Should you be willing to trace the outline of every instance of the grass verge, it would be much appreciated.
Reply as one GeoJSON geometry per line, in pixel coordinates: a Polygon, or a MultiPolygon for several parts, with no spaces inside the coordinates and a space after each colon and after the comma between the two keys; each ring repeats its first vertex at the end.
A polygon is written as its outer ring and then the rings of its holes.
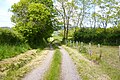
{"type": "Polygon", "coordinates": [[[0,61],[0,80],[2,79],[3,80],[18,80],[22,77],[23,77],[25,73],[29,71],[41,63],[41,62],[44,58],[48,52],[48,50],[42,50],[42,51],[37,53],[37,51],[35,50],[31,50],[29,51],[28,51],[25,53],[12,58],[7,59],[2,61],[0,61]]]}
{"type": "Polygon", "coordinates": [[[90,55],[87,53],[81,53],[77,50],[66,46],[63,46],[69,53],[75,62],[78,68],[78,70],[80,74],[83,79],[84,80],[101,80],[99,79],[104,80],[119,80],[120,78],[120,62],[118,60],[118,55],[117,57],[118,52],[118,48],[113,46],[103,46],[101,47],[102,53],[102,57],[98,64],[95,63],[97,62],[94,62],[98,56],[99,55],[98,52],[99,51],[97,47],[98,46],[93,45],[95,46],[92,46],[92,54],[90,58],[90,55]]]}
{"type": "Polygon", "coordinates": [[[93,62],[86,58],[75,49],[65,46],[63,46],[68,52],[71,57],[76,65],[77,67],[77,69],[81,78],[83,79],[81,80],[110,80],[109,76],[108,75],[103,72],[105,71],[101,71],[103,70],[99,67],[100,66],[93,63],[93,62]]]}
{"type": "Polygon", "coordinates": [[[13,57],[20,54],[21,53],[25,52],[30,49],[31,49],[29,45],[27,44],[11,45],[7,44],[0,44],[0,60],[13,57]]]}
{"type": "Polygon", "coordinates": [[[54,54],[52,62],[50,67],[48,71],[49,72],[46,72],[44,79],[45,80],[59,80],[60,78],[60,72],[61,64],[62,56],[59,50],[60,49],[56,49],[55,54],[54,54]]]}

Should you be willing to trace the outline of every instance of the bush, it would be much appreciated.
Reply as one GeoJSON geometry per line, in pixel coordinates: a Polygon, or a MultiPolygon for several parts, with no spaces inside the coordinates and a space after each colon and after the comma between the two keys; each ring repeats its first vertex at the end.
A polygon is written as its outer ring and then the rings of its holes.
{"type": "Polygon", "coordinates": [[[95,28],[97,29],[89,28],[81,28],[78,32],[77,30],[74,34],[74,40],[77,41],[88,43],[91,42],[98,44],[99,42],[99,44],[112,45],[119,45],[120,43],[120,28],[116,27],[112,27],[114,28],[107,28],[106,30],[103,28],[95,28]]]}
{"type": "Polygon", "coordinates": [[[24,39],[20,34],[16,32],[11,29],[6,29],[0,28],[0,44],[13,44],[11,45],[16,44],[18,44],[24,41],[24,39]]]}

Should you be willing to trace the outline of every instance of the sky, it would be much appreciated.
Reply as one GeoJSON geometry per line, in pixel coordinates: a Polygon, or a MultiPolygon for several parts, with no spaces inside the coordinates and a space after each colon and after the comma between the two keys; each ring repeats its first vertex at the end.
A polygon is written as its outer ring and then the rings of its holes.
{"type": "Polygon", "coordinates": [[[0,0],[0,27],[10,27],[14,26],[10,19],[12,15],[12,14],[9,10],[13,4],[19,2],[19,0],[0,0]]]}
{"type": "MultiPolygon", "coordinates": [[[[12,11],[11,13],[9,10],[13,4],[18,2],[21,0],[0,0],[0,27],[11,27],[15,25],[11,22],[11,20],[10,19],[12,15],[12,11]]],[[[113,25],[109,24],[108,23],[108,27],[111,27],[113,25]]],[[[96,10],[99,11],[99,7],[96,7],[96,10]]],[[[71,1],[72,0],[70,0],[70,1],[71,1]]],[[[120,4],[120,3],[119,2],[119,4],[120,4]]]]}

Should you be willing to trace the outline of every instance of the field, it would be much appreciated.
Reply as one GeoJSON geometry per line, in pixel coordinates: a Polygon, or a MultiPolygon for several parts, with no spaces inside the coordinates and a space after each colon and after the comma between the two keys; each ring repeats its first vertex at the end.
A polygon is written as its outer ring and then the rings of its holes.
{"type": "Polygon", "coordinates": [[[87,49],[84,49],[81,53],[79,49],[81,48],[79,47],[81,46],[75,47],[74,45],[74,50],[72,46],[72,48],[65,46],[63,47],[70,53],[68,54],[72,56],[71,57],[74,61],[77,66],[77,68],[81,77],[84,79],[82,80],[102,80],[100,79],[105,80],[119,80],[120,78],[120,63],[118,53],[119,55],[119,50],[118,46],[102,46],[99,48],[98,49],[97,45],[92,45],[91,48],[91,56],[89,53],[89,45],[86,44],[83,46],[87,49]],[[101,53],[101,57],[100,59],[100,55],[101,53]]]}
{"type": "Polygon", "coordinates": [[[120,80],[120,0],[19,0],[8,2],[11,0],[0,0],[0,3],[5,5],[0,5],[0,10],[1,8],[3,12],[0,13],[1,20],[0,21],[0,80],[120,80]],[[7,16],[8,12],[13,13],[7,16]]]}

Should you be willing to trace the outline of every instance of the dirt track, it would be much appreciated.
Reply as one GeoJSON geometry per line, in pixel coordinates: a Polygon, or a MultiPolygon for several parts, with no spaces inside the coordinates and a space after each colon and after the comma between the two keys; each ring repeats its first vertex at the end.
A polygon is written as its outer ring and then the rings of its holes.
{"type": "Polygon", "coordinates": [[[72,60],[68,54],[68,53],[65,49],[60,46],[61,47],[59,47],[62,54],[62,61],[61,70],[62,68],[61,73],[61,80],[81,80],[79,76],[76,68],[72,60]]]}
{"type": "Polygon", "coordinates": [[[42,80],[45,72],[47,71],[49,67],[52,60],[53,55],[54,51],[52,50],[50,50],[46,58],[39,67],[33,70],[25,76],[22,80],[42,80]]]}
{"type": "MultiPolygon", "coordinates": [[[[60,79],[63,80],[81,80],[79,76],[76,68],[73,62],[68,53],[65,49],[60,46],[61,47],[59,47],[62,54],[62,58],[61,71],[60,79]]],[[[44,60],[40,66],[40,67],[37,68],[33,70],[25,76],[22,80],[43,80],[44,73],[49,69],[50,63],[51,63],[54,52],[55,51],[51,50],[50,51],[47,56],[45,60],[44,60]]]]}

